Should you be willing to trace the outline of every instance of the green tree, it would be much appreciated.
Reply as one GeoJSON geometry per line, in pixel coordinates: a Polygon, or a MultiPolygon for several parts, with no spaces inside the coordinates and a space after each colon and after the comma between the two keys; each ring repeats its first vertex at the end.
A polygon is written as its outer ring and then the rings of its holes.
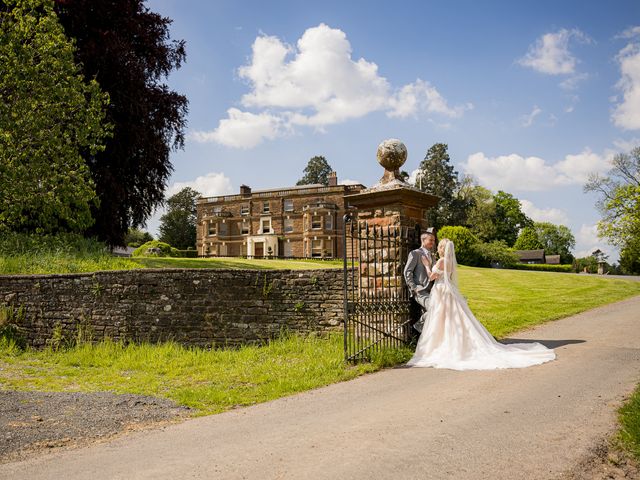
{"type": "Polygon", "coordinates": [[[640,237],[636,237],[626,242],[626,243],[620,254],[620,268],[624,274],[636,275],[640,274],[640,237]]]}
{"type": "Polygon", "coordinates": [[[496,218],[496,206],[492,192],[481,186],[477,185],[470,191],[471,203],[467,217],[467,224],[471,230],[481,241],[486,242],[490,241],[496,238],[497,233],[496,218]]]}
{"type": "Polygon", "coordinates": [[[81,232],[93,223],[90,206],[96,205],[94,185],[81,151],[93,156],[102,150],[107,129],[103,123],[108,96],[102,93],[96,81],[92,80],[85,82],[79,68],[74,62],[74,47],[59,23],[50,0],[5,0],[0,6],[0,229],[34,233],[81,232]]]}
{"type": "Polygon", "coordinates": [[[314,156],[309,161],[303,172],[304,176],[295,185],[304,185],[317,184],[328,185],[328,180],[329,176],[333,170],[326,160],[324,156],[314,156]]]}
{"type": "Polygon", "coordinates": [[[519,200],[512,195],[503,191],[498,191],[493,197],[495,204],[495,219],[496,233],[494,239],[505,241],[509,246],[513,246],[518,236],[519,230],[533,224],[532,220],[524,214],[519,200]]]}
{"type": "Polygon", "coordinates": [[[149,232],[134,228],[130,228],[125,238],[125,245],[132,247],[138,247],[147,242],[154,240],[152,235],[149,232]]]}
{"type": "Polygon", "coordinates": [[[635,147],[628,153],[617,154],[612,161],[612,167],[605,176],[591,175],[588,182],[584,188],[586,192],[594,192],[600,196],[596,205],[603,217],[598,224],[598,231],[600,236],[607,238],[610,243],[621,248],[621,266],[625,272],[633,265],[639,262],[633,258],[633,252],[637,252],[640,241],[640,147],[635,147]],[[624,262],[625,268],[622,264],[622,255],[625,251],[624,262]]]}
{"type": "Polygon", "coordinates": [[[575,246],[575,240],[574,236],[569,228],[563,225],[557,225],[547,222],[536,222],[533,227],[535,230],[538,238],[542,245],[540,248],[544,248],[546,255],[560,255],[561,259],[561,263],[565,264],[572,263],[574,256],[570,253],[575,246]]]}
{"type": "Polygon", "coordinates": [[[544,248],[542,243],[538,235],[536,228],[532,227],[524,227],[521,231],[513,247],[516,250],[535,250],[544,248]]]}
{"type": "Polygon", "coordinates": [[[465,265],[477,265],[480,261],[476,247],[479,243],[478,239],[468,228],[461,226],[444,226],[437,233],[437,237],[439,240],[443,238],[448,238],[454,243],[455,251],[458,263],[465,265]]]}
{"type": "Polygon", "coordinates": [[[159,240],[176,248],[181,249],[195,248],[196,240],[196,200],[201,196],[200,193],[194,190],[189,187],[185,187],[167,200],[167,212],[161,217],[161,221],[159,229],[159,240]]]}
{"type": "Polygon", "coordinates": [[[448,152],[448,145],[443,143],[436,143],[430,147],[421,163],[416,177],[415,186],[424,192],[440,197],[438,205],[428,211],[427,218],[428,224],[438,230],[442,226],[455,224],[460,218],[459,210],[460,206],[457,201],[456,193],[459,188],[458,175],[451,162],[448,152]]]}
{"type": "Polygon", "coordinates": [[[186,57],[185,41],[171,39],[170,30],[171,20],[152,11],[144,0],[54,0],[58,17],[68,36],[74,39],[76,44],[75,57],[86,79],[96,79],[103,90],[109,94],[110,103],[106,113],[108,122],[113,125],[113,137],[106,142],[104,151],[94,155],[87,152],[84,156],[90,171],[100,203],[91,208],[95,222],[87,233],[98,237],[111,245],[122,245],[129,227],[143,226],[158,205],[163,204],[167,182],[173,170],[170,157],[171,151],[183,147],[187,110],[187,98],[168,87],[166,77],[181,66],[186,57]]]}

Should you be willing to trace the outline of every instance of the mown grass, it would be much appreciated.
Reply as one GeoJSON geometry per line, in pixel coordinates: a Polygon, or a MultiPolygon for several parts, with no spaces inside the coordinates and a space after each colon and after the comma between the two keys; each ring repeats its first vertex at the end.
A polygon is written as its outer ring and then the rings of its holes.
{"type": "Polygon", "coordinates": [[[619,417],[620,429],[618,433],[618,438],[624,449],[631,453],[637,461],[640,461],[640,384],[630,398],[623,407],[619,409],[619,417]]]}
{"type": "Polygon", "coordinates": [[[604,278],[592,276],[561,273],[488,269],[468,267],[459,267],[460,290],[466,298],[472,311],[494,336],[502,337],[521,329],[568,316],[602,305],[640,294],[640,282],[604,278]]]}
{"type": "Polygon", "coordinates": [[[251,259],[232,257],[206,258],[147,257],[143,258],[138,257],[131,260],[137,263],[141,266],[148,268],[188,268],[233,269],[306,269],[341,268],[343,264],[342,260],[286,259],[251,259]]]}
{"type": "MultiPolygon", "coordinates": [[[[352,378],[384,367],[406,362],[413,353],[407,348],[384,352],[373,357],[372,362],[354,366],[344,363],[342,336],[335,333],[327,338],[316,337],[286,336],[262,346],[246,346],[236,349],[209,350],[183,347],[173,343],[157,345],[127,345],[106,341],[95,345],[83,343],[69,349],[36,351],[17,349],[12,342],[0,341],[0,389],[72,391],[107,391],[153,395],[170,398],[181,404],[193,407],[198,415],[220,412],[236,406],[249,405],[352,378]]],[[[474,313],[493,335],[500,338],[523,328],[570,315],[603,304],[640,294],[640,282],[627,281],[558,273],[498,270],[460,267],[461,289],[474,313]]]]}
{"type": "Polygon", "coordinates": [[[217,349],[187,348],[174,343],[130,345],[105,341],[96,344],[84,343],[68,349],[35,351],[16,348],[11,342],[0,340],[0,388],[18,390],[73,391],[107,391],[151,395],[169,398],[194,409],[197,415],[216,413],[238,406],[250,405],[352,378],[387,366],[406,361],[411,357],[411,351],[407,348],[384,352],[374,357],[371,363],[352,365],[344,363],[342,337],[339,333],[328,337],[288,335],[262,346],[245,346],[235,349],[217,349]]]}
{"type": "Polygon", "coordinates": [[[197,268],[220,269],[291,269],[295,270],[308,269],[342,268],[342,260],[328,260],[298,259],[294,260],[276,259],[213,258],[183,258],[161,257],[127,258],[115,257],[107,253],[71,253],[61,252],[55,253],[45,252],[40,254],[0,255],[0,274],[43,274],[91,272],[109,270],[124,270],[146,268],[197,268]]]}

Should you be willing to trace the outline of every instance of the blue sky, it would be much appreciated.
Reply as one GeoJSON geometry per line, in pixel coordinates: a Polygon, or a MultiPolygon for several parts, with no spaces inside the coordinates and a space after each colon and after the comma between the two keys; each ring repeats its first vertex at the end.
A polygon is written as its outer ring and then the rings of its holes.
{"type": "MultiPolygon", "coordinates": [[[[154,11],[173,19],[172,37],[187,41],[187,63],[168,78],[169,85],[189,98],[188,139],[184,150],[172,154],[174,169],[168,195],[188,185],[207,195],[235,193],[243,183],[257,189],[294,185],[311,156],[324,155],[342,180],[373,185],[383,173],[374,158],[378,143],[387,138],[400,138],[409,149],[406,171],[414,171],[432,143],[445,142],[457,171],[471,174],[486,188],[509,191],[521,200],[527,214],[536,220],[567,224],[577,238],[576,254],[584,256],[598,247],[618,254],[595,236],[595,197],[581,192],[588,172],[606,170],[610,156],[640,143],[640,1],[586,2],[582,1],[488,2],[467,1],[341,2],[151,0],[146,3],[154,11]]],[[[160,211],[147,224],[156,233],[160,211]]]]}

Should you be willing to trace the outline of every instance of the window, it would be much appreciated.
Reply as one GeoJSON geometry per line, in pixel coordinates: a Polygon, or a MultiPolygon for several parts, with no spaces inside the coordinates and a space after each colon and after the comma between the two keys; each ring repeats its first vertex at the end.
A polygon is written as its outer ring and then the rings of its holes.
{"type": "Polygon", "coordinates": [[[312,248],[311,255],[313,257],[322,257],[322,240],[312,240],[312,245],[311,243],[312,248]]]}
{"type": "Polygon", "coordinates": [[[249,233],[249,222],[245,221],[243,221],[240,225],[241,234],[244,235],[248,235],[249,233]]]}
{"type": "Polygon", "coordinates": [[[284,202],[284,211],[286,212],[290,212],[294,211],[293,199],[285,199],[284,202]]]}
{"type": "Polygon", "coordinates": [[[325,229],[328,230],[333,230],[333,218],[332,214],[328,214],[326,218],[325,229]]]}
{"type": "Polygon", "coordinates": [[[243,204],[245,205],[241,205],[240,215],[249,215],[250,213],[250,209],[248,204],[243,204]]]}
{"type": "Polygon", "coordinates": [[[263,207],[262,212],[265,213],[269,213],[270,211],[270,206],[269,202],[263,202],[263,207]]]}
{"type": "Polygon", "coordinates": [[[228,224],[226,223],[220,223],[219,225],[218,234],[221,236],[227,236],[228,234],[228,224]]]}
{"type": "Polygon", "coordinates": [[[267,219],[262,219],[261,222],[261,233],[271,233],[271,219],[269,218],[267,219]]]}
{"type": "Polygon", "coordinates": [[[214,222],[209,222],[208,227],[208,235],[211,236],[216,235],[217,233],[217,224],[214,222]]]}
{"type": "Polygon", "coordinates": [[[313,216],[311,222],[311,228],[314,229],[322,229],[322,217],[320,216],[313,216]]]}
{"type": "Polygon", "coordinates": [[[284,233],[290,233],[294,231],[293,219],[284,219],[284,233]]]}

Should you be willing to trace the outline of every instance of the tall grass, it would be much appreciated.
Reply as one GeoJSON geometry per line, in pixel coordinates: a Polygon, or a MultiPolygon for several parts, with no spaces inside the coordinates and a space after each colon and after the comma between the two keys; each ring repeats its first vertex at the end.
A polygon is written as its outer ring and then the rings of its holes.
{"type": "Polygon", "coordinates": [[[640,461],[640,386],[638,386],[630,398],[619,411],[620,430],[618,436],[624,448],[632,454],[636,460],[640,461]]]}
{"type": "Polygon", "coordinates": [[[342,338],[341,334],[332,334],[327,338],[316,336],[285,335],[260,346],[243,346],[238,348],[216,349],[189,348],[170,342],[157,345],[116,343],[108,340],[96,344],[82,343],[70,348],[55,350],[50,348],[42,351],[20,350],[11,341],[0,340],[0,389],[70,391],[112,391],[118,393],[133,393],[165,397],[195,409],[197,414],[217,413],[234,407],[258,403],[345,380],[408,360],[411,353],[408,349],[377,354],[371,363],[351,365],[344,362],[342,338]]]}
{"type": "Polygon", "coordinates": [[[65,233],[54,235],[31,235],[8,232],[3,232],[0,236],[0,274],[34,274],[57,273],[75,273],[106,270],[141,268],[143,266],[128,259],[112,256],[103,243],[93,239],[85,238],[79,235],[65,233]]]}

